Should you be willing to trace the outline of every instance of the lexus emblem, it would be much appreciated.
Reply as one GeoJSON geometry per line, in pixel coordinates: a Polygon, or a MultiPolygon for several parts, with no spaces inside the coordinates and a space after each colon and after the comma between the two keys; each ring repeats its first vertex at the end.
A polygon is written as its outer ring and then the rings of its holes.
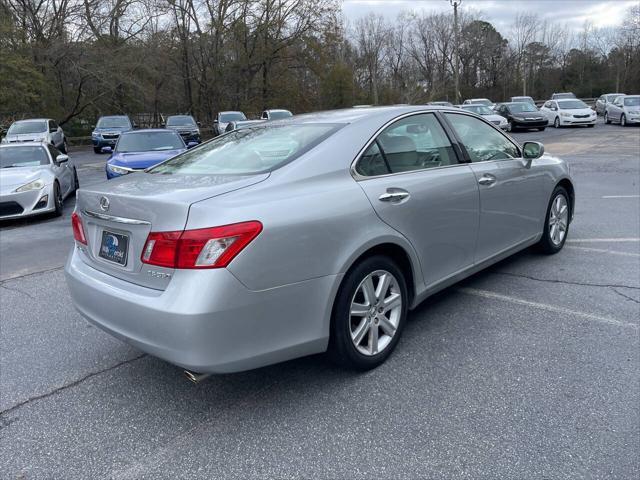
{"type": "Polygon", "coordinates": [[[109,209],[110,203],[108,198],[104,196],[102,196],[99,201],[99,205],[102,211],[108,211],[109,209]]]}

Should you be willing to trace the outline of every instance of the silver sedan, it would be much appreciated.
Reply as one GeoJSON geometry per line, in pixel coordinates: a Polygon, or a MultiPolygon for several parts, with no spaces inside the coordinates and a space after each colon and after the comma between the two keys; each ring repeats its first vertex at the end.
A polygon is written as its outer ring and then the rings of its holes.
{"type": "Polygon", "coordinates": [[[406,106],[345,110],[302,115],[229,133],[145,171],[80,190],[73,222],[75,244],[65,269],[72,298],[81,314],[106,331],[144,351],[187,369],[191,379],[201,379],[200,373],[241,371],[327,350],[336,361],[349,368],[368,369],[381,364],[395,348],[406,322],[408,312],[434,293],[526,247],[535,245],[545,253],[557,253],[564,246],[574,208],[574,188],[566,162],[546,154],[538,142],[519,144],[484,119],[460,109],[406,106]]]}
{"type": "Polygon", "coordinates": [[[25,143],[10,145],[0,145],[0,219],[10,219],[53,212],[57,215],[62,215],[64,199],[75,191],[79,185],[75,166],[68,155],[62,153],[53,146],[47,143],[25,143]]]}

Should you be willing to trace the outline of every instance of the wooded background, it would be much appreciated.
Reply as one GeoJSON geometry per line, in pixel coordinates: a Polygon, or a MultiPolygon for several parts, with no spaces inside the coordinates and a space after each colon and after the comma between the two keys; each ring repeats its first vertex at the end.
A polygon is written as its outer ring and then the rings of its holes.
{"type": "MultiPolygon", "coordinates": [[[[453,14],[405,12],[392,21],[372,14],[351,22],[344,21],[339,0],[0,0],[0,117],[48,116],[70,128],[81,119],[92,123],[99,114],[136,113],[191,113],[200,121],[209,123],[218,110],[242,110],[252,115],[264,108],[287,108],[296,113],[364,104],[422,103],[432,100],[454,99],[453,82],[454,49],[453,14]]],[[[592,97],[611,92],[637,93],[640,82],[640,6],[629,9],[621,26],[598,29],[587,23],[581,30],[570,29],[561,19],[552,24],[526,12],[517,16],[507,31],[500,32],[479,12],[464,8],[460,8],[460,91],[462,98],[487,97],[499,102],[512,95],[526,94],[543,100],[555,91],[572,91],[579,97],[592,97]]]]}

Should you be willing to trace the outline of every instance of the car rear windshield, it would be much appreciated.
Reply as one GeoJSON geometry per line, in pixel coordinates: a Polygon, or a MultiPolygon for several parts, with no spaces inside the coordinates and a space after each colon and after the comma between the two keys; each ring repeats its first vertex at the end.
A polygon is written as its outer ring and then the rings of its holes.
{"type": "Polygon", "coordinates": [[[167,119],[166,126],[193,126],[196,124],[192,116],[171,116],[167,119]]]}
{"type": "Polygon", "coordinates": [[[640,97],[625,97],[623,100],[625,106],[640,106],[640,97]]]}
{"type": "Polygon", "coordinates": [[[480,115],[490,115],[496,113],[489,108],[483,105],[467,105],[462,107],[465,110],[467,110],[480,115]]]}
{"type": "Polygon", "coordinates": [[[471,102],[471,104],[476,104],[488,106],[492,105],[491,101],[487,99],[473,99],[471,102]]]}
{"type": "Polygon", "coordinates": [[[558,94],[554,94],[553,97],[555,99],[568,99],[575,98],[575,95],[572,93],[562,93],[558,94]]]}
{"type": "Polygon", "coordinates": [[[271,112],[270,113],[270,118],[273,120],[281,119],[290,117],[292,116],[291,112],[287,111],[273,111],[271,112]]]}
{"type": "Polygon", "coordinates": [[[588,108],[588,107],[585,103],[580,100],[565,100],[561,101],[558,101],[559,108],[564,110],[575,109],[581,109],[588,108]]]}
{"type": "Polygon", "coordinates": [[[46,121],[24,121],[20,122],[13,123],[7,132],[7,134],[13,135],[18,134],[27,134],[42,133],[48,130],[46,121]]]}
{"type": "Polygon", "coordinates": [[[302,155],[326,139],[343,126],[339,124],[308,124],[272,125],[260,126],[233,131],[173,158],[151,169],[149,173],[168,174],[200,174],[205,175],[252,174],[274,170],[302,155]]]}
{"type": "Polygon", "coordinates": [[[99,119],[97,124],[97,128],[123,128],[121,127],[127,128],[131,126],[128,118],[124,117],[103,117],[99,119]]]}
{"type": "Polygon", "coordinates": [[[172,131],[166,132],[138,132],[125,134],[121,135],[115,151],[122,153],[133,152],[158,151],[180,149],[185,148],[184,143],[178,134],[172,131]]]}
{"type": "Polygon", "coordinates": [[[221,113],[219,119],[222,122],[226,122],[239,121],[246,120],[246,116],[241,112],[228,112],[226,113],[221,113]]]}
{"type": "Polygon", "coordinates": [[[514,104],[508,106],[509,110],[513,113],[530,112],[538,112],[537,108],[533,105],[529,103],[514,103],[514,104]]]}
{"type": "Polygon", "coordinates": [[[530,97],[513,97],[512,100],[512,102],[522,103],[526,103],[535,104],[534,100],[530,97]]]}
{"type": "Polygon", "coordinates": [[[43,146],[16,146],[14,147],[6,147],[0,148],[0,168],[23,167],[45,165],[49,165],[49,158],[43,146]]]}

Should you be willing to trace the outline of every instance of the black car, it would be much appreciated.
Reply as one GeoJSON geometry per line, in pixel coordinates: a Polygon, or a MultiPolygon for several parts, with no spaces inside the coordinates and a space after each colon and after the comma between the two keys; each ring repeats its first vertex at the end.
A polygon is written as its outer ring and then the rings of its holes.
{"type": "Polygon", "coordinates": [[[172,129],[178,132],[187,145],[194,142],[198,144],[201,143],[201,135],[199,127],[200,123],[195,121],[193,117],[189,115],[174,115],[167,117],[164,127],[168,129],[172,129]]]}
{"type": "Polygon", "coordinates": [[[513,131],[519,129],[530,129],[535,128],[543,132],[548,124],[547,118],[534,106],[528,103],[516,102],[510,102],[498,105],[495,109],[496,113],[506,118],[509,123],[508,131],[513,131]]]}

